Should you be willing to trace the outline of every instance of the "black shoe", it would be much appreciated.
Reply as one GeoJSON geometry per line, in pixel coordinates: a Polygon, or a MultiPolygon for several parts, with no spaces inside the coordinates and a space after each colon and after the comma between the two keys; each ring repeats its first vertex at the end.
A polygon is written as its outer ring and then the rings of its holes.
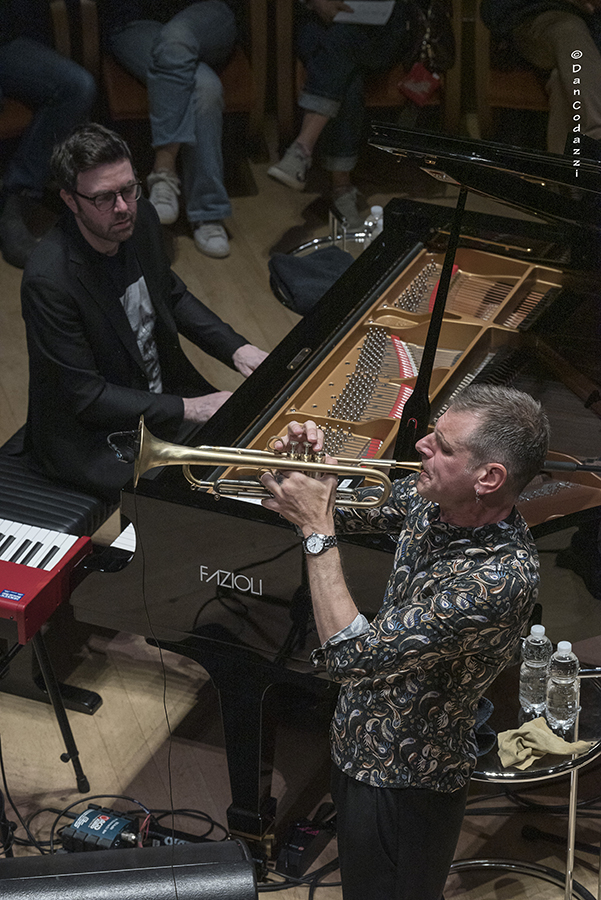
{"type": "Polygon", "coordinates": [[[4,260],[11,265],[23,269],[31,252],[37,244],[39,239],[32,235],[27,226],[23,217],[22,200],[19,194],[9,194],[5,201],[3,209],[0,215],[0,247],[4,260]]]}

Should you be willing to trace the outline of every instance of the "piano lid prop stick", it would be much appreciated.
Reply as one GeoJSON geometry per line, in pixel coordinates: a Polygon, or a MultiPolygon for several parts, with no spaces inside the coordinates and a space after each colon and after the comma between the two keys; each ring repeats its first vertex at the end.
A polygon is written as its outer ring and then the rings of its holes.
{"type": "MultiPolygon", "coordinates": [[[[446,253],[441,273],[417,379],[412,393],[405,403],[400,421],[393,455],[395,459],[418,459],[414,444],[426,434],[430,416],[429,387],[447,298],[453,273],[456,252],[460,237],[462,220],[468,192],[466,188],[461,185],[454,214],[446,253]]],[[[391,470],[391,479],[402,477],[406,473],[400,468],[391,470]]]]}
{"type": "MultiPolygon", "coordinates": [[[[432,291],[429,299],[428,310],[429,313],[432,313],[436,299],[440,282],[440,278],[436,284],[432,291]]],[[[451,280],[459,271],[459,266],[455,264],[452,268],[451,280]]]]}

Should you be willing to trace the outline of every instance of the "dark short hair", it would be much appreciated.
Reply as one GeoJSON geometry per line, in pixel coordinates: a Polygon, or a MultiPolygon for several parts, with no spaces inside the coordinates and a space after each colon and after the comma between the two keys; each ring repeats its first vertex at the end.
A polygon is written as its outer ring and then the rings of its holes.
{"type": "Polygon", "coordinates": [[[87,123],[74,128],[65,139],[54,147],[51,160],[53,174],[60,188],[69,191],[77,191],[77,180],[80,173],[86,172],[100,165],[117,162],[126,159],[133,163],[129,147],[119,135],[98,123],[87,123]]]}
{"type": "Polygon", "coordinates": [[[505,466],[508,474],[508,486],[517,496],[540,471],[547,455],[550,435],[550,425],[540,403],[527,393],[508,387],[486,384],[472,384],[459,393],[449,405],[454,412],[472,412],[480,422],[466,440],[466,445],[471,454],[475,466],[496,462],[505,466]]]}

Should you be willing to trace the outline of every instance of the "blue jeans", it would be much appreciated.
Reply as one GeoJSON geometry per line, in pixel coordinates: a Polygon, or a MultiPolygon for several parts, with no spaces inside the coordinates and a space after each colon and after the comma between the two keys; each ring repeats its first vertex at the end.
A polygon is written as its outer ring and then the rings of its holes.
{"type": "Polygon", "coordinates": [[[64,138],[73,127],[86,119],[96,97],[96,85],[93,77],[88,71],[41,43],[27,38],[18,38],[0,45],[0,94],[20,101],[34,109],[33,121],[22,137],[5,171],[3,189],[6,194],[27,190],[39,198],[42,194],[50,174],[50,159],[54,144],[64,138]]]}
{"type": "Polygon", "coordinates": [[[236,41],[236,24],[234,14],[222,0],[203,0],[174,15],[166,25],[148,19],[134,21],[109,36],[109,45],[116,58],[148,87],[152,141],[154,148],[180,142],[187,217],[193,223],[220,219],[231,214],[231,207],[223,182],[222,128],[223,120],[223,89],[217,70],[227,62],[236,41]]]}
{"type": "Polygon", "coordinates": [[[366,73],[386,70],[410,57],[414,49],[414,39],[409,28],[409,3],[398,0],[386,26],[366,26],[340,23],[326,24],[315,15],[303,9],[299,10],[296,31],[296,50],[307,72],[304,88],[299,98],[301,108],[322,114],[331,118],[319,139],[323,165],[330,171],[351,171],[355,166],[362,141],[364,121],[363,79],[366,73]]]}

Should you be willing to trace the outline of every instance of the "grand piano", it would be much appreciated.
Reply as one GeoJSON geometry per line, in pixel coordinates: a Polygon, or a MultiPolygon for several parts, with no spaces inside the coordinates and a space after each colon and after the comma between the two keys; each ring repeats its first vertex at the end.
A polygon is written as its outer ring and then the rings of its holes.
{"type": "MultiPolygon", "coordinates": [[[[483,215],[394,199],[386,208],[384,231],[210,421],[189,438],[188,444],[265,449],[271,435],[282,433],[291,419],[313,418],[325,428],[330,453],[348,457],[389,457],[415,437],[402,414],[408,399],[427,381],[420,429],[431,427],[458,389],[473,380],[513,384],[542,399],[553,424],[552,458],[573,466],[543,473],[526,489],[519,506],[536,535],[559,528],[598,522],[601,508],[600,472],[574,467],[580,461],[594,463],[601,454],[601,348],[599,288],[601,164],[582,158],[576,179],[571,160],[487,143],[416,134],[384,125],[375,129],[372,143],[466,190],[502,199],[532,215],[529,220],[483,215]],[[436,344],[426,377],[422,376],[433,319],[439,313],[436,344]],[[446,297],[436,287],[450,270],[446,297]],[[450,269],[448,250],[455,234],[456,247],[450,269]]],[[[323,673],[311,668],[308,657],[317,644],[299,538],[288,523],[253,500],[223,497],[192,490],[179,465],[152,469],[122,492],[121,512],[124,528],[130,524],[135,546],[129,550],[110,548],[87,557],[88,574],[70,597],[78,620],[145,636],[152,642],[195,659],[208,672],[219,691],[232,796],[227,825],[233,833],[258,841],[273,831],[278,812],[271,794],[272,736],[263,715],[266,697],[282,688],[328,702],[335,692],[323,673]]],[[[394,545],[386,536],[346,536],[341,542],[342,560],[353,596],[367,616],[378,609],[390,569],[394,545]]],[[[215,474],[206,466],[192,469],[202,479],[215,474]]]]}

